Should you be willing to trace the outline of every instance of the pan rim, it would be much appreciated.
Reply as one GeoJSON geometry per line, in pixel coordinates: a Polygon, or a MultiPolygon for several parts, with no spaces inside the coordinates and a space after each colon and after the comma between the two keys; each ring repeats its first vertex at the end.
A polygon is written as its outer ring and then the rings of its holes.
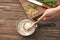
{"type": "Polygon", "coordinates": [[[16,28],[17,32],[23,36],[28,36],[32,35],[35,31],[36,27],[35,26],[34,32],[29,35],[22,35],[18,30],[18,25],[21,20],[26,19],[30,19],[31,21],[35,21],[33,19],[26,17],[22,17],[17,21],[16,26],[16,28]]]}

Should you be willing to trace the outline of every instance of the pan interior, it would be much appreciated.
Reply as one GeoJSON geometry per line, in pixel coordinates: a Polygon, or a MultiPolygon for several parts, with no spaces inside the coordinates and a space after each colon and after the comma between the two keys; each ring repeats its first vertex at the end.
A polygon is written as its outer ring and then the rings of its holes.
{"type": "Polygon", "coordinates": [[[25,24],[29,22],[29,23],[34,22],[32,20],[28,19],[24,19],[22,20],[21,20],[18,22],[17,29],[20,34],[24,36],[28,36],[32,34],[33,32],[34,34],[34,30],[35,32],[36,27],[34,27],[30,30],[29,31],[25,31],[23,27],[24,27],[25,24]]]}

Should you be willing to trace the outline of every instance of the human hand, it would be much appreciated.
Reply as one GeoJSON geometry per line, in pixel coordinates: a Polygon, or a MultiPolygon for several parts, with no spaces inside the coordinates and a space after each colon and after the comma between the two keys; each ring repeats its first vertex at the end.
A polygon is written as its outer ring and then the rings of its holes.
{"type": "Polygon", "coordinates": [[[56,16],[57,16],[58,13],[60,13],[60,8],[59,10],[60,6],[57,6],[59,7],[47,9],[44,13],[39,19],[40,21],[40,19],[47,20],[52,18],[56,16]]]}

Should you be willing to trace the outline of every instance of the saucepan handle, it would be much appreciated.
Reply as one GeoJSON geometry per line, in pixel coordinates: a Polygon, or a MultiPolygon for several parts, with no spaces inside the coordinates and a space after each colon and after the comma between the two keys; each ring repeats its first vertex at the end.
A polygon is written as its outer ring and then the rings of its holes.
{"type": "Polygon", "coordinates": [[[38,23],[37,26],[37,28],[46,27],[55,27],[57,25],[54,23],[38,23]]]}

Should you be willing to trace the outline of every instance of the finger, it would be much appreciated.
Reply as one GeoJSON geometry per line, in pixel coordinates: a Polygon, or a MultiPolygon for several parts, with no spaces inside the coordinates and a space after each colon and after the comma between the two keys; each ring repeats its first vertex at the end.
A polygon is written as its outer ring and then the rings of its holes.
{"type": "Polygon", "coordinates": [[[47,20],[49,18],[46,17],[44,18],[43,19],[43,20],[47,20]]]}
{"type": "Polygon", "coordinates": [[[44,20],[48,20],[54,18],[56,16],[48,16],[50,17],[47,16],[42,19],[44,20]]]}
{"type": "Polygon", "coordinates": [[[53,17],[50,16],[52,15],[43,15],[43,20],[47,20],[53,17]]]}
{"type": "Polygon", "coordinates": [[[45,15],[43,14],[38,20],[40,21],[41,19],[42,21],[45,15]]]}

